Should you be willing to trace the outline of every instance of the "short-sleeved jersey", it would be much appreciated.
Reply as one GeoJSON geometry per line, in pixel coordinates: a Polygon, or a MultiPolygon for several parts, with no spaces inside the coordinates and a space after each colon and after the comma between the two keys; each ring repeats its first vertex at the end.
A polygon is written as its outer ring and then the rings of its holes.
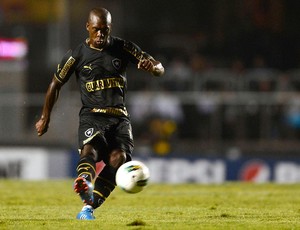
{"type": "Polygon", "coordinates": [[[151,56],[143,51],[134,43],[115,37],[111,36],[109,42],[108,46],[101,50],[102,49],[91,48],[86,41],[77,46],[74,50],[69,50],[62,59],[61,63],[58,66],[55,76],[57,80],[64,84],[68,81],[72,74],[75,73],[80,89],[82,105],[81,114],[95,109],[116,108],[125,109],[125,99],[127,87],[126,70],[129,62],[136,64],[143,58],[151,58],[151,56]]]}

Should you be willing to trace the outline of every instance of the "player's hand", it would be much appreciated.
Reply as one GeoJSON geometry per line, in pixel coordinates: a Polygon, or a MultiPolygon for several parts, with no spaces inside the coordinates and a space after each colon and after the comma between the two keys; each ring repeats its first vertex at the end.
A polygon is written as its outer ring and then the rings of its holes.
{"type": "Polygon", "coordinates": [[[43,134],[47,132],[49,124],[49,121],[47,121],[43,118],[39,118],[41,119],[35,124],[35,126],[38,136],[42,136],[43,134]]]}
{"type": "Polygon", "coordinates": [[[138,64],[138,68],[152,73],[155,76],[160,76],[164,74],[164,68],[160,62],[155,60],[147,59],[142,59],[138,64]]]}

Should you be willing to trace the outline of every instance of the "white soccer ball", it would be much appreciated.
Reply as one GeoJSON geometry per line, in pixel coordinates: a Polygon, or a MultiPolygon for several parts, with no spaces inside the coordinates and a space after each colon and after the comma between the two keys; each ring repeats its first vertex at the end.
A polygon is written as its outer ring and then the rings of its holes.
{"type": "Polygon", "coordinates": [[[137,193],[143,190],[143,189],[148,183],[150,177],[150,173],[148,167],[143,163],[139,161],[129,161],[120,166],[116,174],[116,184],[123,190],[128,193],[137,193]]]}

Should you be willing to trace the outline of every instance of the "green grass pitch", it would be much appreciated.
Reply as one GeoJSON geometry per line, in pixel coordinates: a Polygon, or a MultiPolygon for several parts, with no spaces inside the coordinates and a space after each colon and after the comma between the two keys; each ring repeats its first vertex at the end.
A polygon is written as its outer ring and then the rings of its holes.
{"type": "Polygon", "coordinates": [[[151,184],[139,194],[128,194],[117,188],[104,204],[95,212],[96,220],[92,221],[83,221],[74,219],[76,215],[82,207],[81,200],[72,190],[72,180],[27,181],[17,180],[0,180],[0,229],[105,229],[110,230],[117,229],[130,229],[134,230],[143,229],[181,230],[204,229],[300,229],[300,184],[283,185],[273,184],[229,183],[217,185],[183,184],[179,185],[151,184]]]}

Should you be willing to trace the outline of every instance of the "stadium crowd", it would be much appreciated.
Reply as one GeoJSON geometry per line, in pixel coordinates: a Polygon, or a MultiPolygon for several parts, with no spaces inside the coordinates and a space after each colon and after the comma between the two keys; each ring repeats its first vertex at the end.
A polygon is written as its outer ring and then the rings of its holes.
{"type": "Polygon", "coordinates": [[[292,140],[298,138],[300,131],[300,108],[298,91],[300,85],[299,70],[295,69],[286,70],[280,70],[269,67],[263,56],[258,55],[253,58],[252,66],[247,67],[241,59],[236,59],[228,66],[218,66],[207,58],[199,54],[195,54],[186,59],[176,56],[166,64],[166,77],[149,83],[148,79],[136,73],[130,74],[129,83],[129,89],[134,96],[130,97],[129,104],[134,123],[137,139],[151,140],[156,152],[163,154],[171,150],[171,143],[179,139],[191,139],[203,141],[276,140],[292,140]]]}

